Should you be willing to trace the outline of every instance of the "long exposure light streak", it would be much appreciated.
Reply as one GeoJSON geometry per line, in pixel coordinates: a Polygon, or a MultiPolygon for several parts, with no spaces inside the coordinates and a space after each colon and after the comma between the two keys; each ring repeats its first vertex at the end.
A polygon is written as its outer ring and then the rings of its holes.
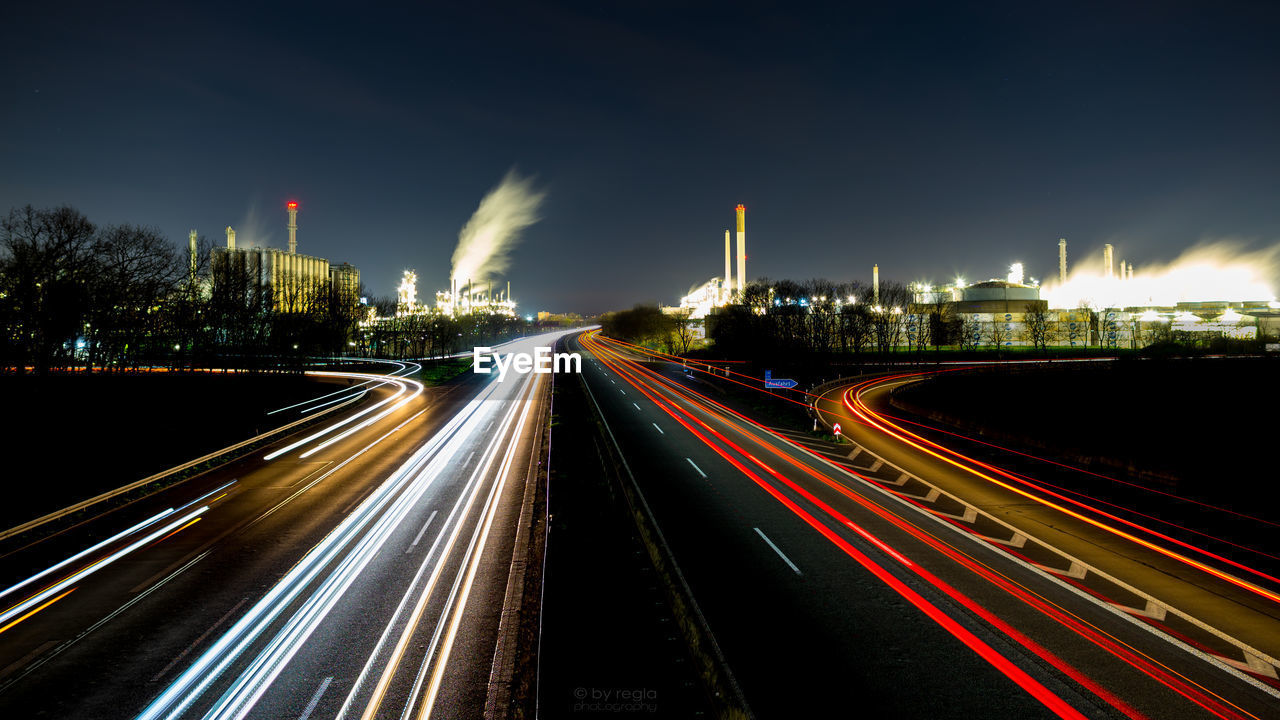
{"type": "Polygon", "coordinates": [[[307,637],[354,578],[370,560],[398,522],[459,448],[459,430],[476,416],[495,387],[491,385],[468,404],[325,537],[264,596],[138,716],[143,720],[180,717],[225,670],[250,647],[306,588],[319,579],[326,567],[337,565],[254,664],[254,672],[240,677],[221,699],[209,716],[237,716],[248,711],[271,679],[275,677],[298,646],[287,641],[307,637]]]}
{"type": "MultiPolygon", "coordinates": [[[[1084,718],[1082,714],[1060,697],[1006,658],[858,549],[767,481],[743,465],[678,414],[675,407],[660,399],[633,376],[610,361],[602,358],[597,345],[587,345],[601,360],[691,433],[805,522],[842,550],[847,555],[892,589],[1033,697],[1061,718],[1084,718]]],[[[766,468],[764,464],[741,448],[737,448],[740,453],[766,468]]],[[[840,516],[846,524],[852,521],[840,516]]],[[[823,503],[824,510],[830,509],[823,503]]]]}
{"type": "MultiPolygon", "coordinates": [[[[707,397],[626,359],[588,340],[583,343],[590,346],[601,360],[738,469],[760,484],[762,480],[676,415],[682,415],[695,424],[848,527],[859,530],[856,524],[687,411],[672,402],[669,406],[646,390],[641,374],[714,416],[713,406],[723,412],[717,419],[755,442],[776,456],[821,481],[939,551],[1120,659],[1219,717],[1247,717],[1247,713],[1211,692],[1059,607],[963,552],[889,512],[762,440],[760,436],[728,419],[725,415],[735,416],[764,433],[772,435],[756,423],[707,397]],[[614,362],[603,358],[607,353],[614,362]]],[[[1097,683],[950,586],[926,571],[911,567],[918,575],[1084,686],[1128,717],[1142,717],[1138,712],[1097,683]]],[[[908,560],[894,551],[891,555],[906,565],[908,560]]],[[[782,500],[769,486],[761,485],[766,491],[782,500]]],[[[818,528],[825,536],[830,528],[818,528]]],[[[870,536],[864,531],[858,533],[868,540],[870,536]]]]}
{"type": "MultiPolygon", "coordinates": [[[[323,429],[264,456],[264,460],[272,460],[309,443],[376,411],[380,408],[396,401],[408,391],[409,384],[417,388],[410,397],[415,397],[422,392],[423,386],[420,382],[401,378],[392,379],[386,376],[378,376],[363,374],[322,371],[308,371],[311,375],[334,377],[348,377],[383,380],[397,387],[397,391],[389,397],[374,404],[335,423],[329,424],[323,429]]],[[[375,416],[374,420],[384,417],[403,405],[403,401],[375,416]]],[[[358,428],[353,428],[339,436],[339,439],[348,436],[358,428]]],[[[365,427],[370,423],[366,422],[357,427],[365,427]]]]}
{"type": "MultiPolygon", "coordinates": [[[[349,591],[396,533],[406,527],[417,528],[427,492],[456,469],[465,450],[478,442],[489,445],[488,460],[464,488],[410,586],[411,592],[429,567],[441,572],[449,550],[436,552],[444,535],[460,532],[514,416],[520,404],[511,401],[529,382],[487,383],[481,390],[350,511],[338,524],[144,709],[139,718],[175,718],[188,713],[208,693],[210,705],[200,711],[205,718],[242,718],[248,716],[334,608],[350,595],[349,591]],[[488,430],[500,416],[506,416],[493,434],[488,430]]],[[[411,421],[412,417],[320,476],[325,478],[411,421]]],[[[382,641],[378,642],[348,701],[355,697],[381,652],[382,641]]],[[[292,445],[296,448],[329,433],[323,431],[292,445]]],[[[360,426],[381,418],[403,404],[399,402],[360,426]]],[[[418,382],[399,377],[393,383],[414,384],[418,382]]],[[[329,438],[326,446],[349,434],[329,438]]],[[[395,614],[402,617],[405,600],[395,614]]]]}
{"type": "MultiPolygon", "coordinates": [[[[1016,482],[1021,482],[999,468],[964,456],[881,419],[861,402],[860,396],[867,388],[861,385],[859,390],[850,389],[846,392],[844,402],[848,409],[882,432],[920,451],[984,480],[1098,528],[1272,601],[1280,603],[1280,594],[1234,576],[1205,563],[1186,556],[1018,487],[992,475],[1002,475],[1016,482]],[[970,467],[966,461],[981,468],[970,467]]],[[[1087,507],[1091,511],[1154,535],[1159,533],[1092,507],[1087,507]]],[[[1162,536],[1180,545],[1244,568],[1244,566],[1178,540],[1162,536]]],[[[1072,505],[1079,502],[1040,487],[1044,492],[1072,505]]],[[[1277,582],[1280,580],[1256,571],[1250,571],[1277,582]]]]}

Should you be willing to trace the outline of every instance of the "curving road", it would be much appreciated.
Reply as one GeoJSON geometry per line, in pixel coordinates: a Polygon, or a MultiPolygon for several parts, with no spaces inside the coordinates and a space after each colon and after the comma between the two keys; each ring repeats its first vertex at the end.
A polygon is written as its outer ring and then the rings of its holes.
{"type": "MultiPolygon", "coordinates": [[[[410,378],[331,373],[336,380],[367,384],[368,398],[247,457],[3,558],[5,620],[0,622],[0,703],[12,717],[376,717],[481,717],[524,485],[546,414],[546,375],[466,376],[443,387],[424,389],[410,378]]],[[[556,340],[551,334],[504,346],[503,352],[527,352],[556,340]]],[[[348,396],[340,393],[291,412],[302,412],[348,396]]]]}
{"type": "Polygon", "coordinates": [[[1032,543],[984,526],[986,536],[961,527],[969,513],[963,503],[926,506],[912,496],[935,471],[903,472],[864,448],[808,442],[807,435],[763,426],[725,406],[714,386],[651,354],[592,334],[579,339],[589,358],[584,379],[739,685],[744,703],[757,717],[877,716],[910,717],[1130,717],[1134,718],[1275,717],[1277,689],[1248,672],[1214,659],[1084,588],[1064,581],[1079,570],[1033,554],[1032,543]]]}

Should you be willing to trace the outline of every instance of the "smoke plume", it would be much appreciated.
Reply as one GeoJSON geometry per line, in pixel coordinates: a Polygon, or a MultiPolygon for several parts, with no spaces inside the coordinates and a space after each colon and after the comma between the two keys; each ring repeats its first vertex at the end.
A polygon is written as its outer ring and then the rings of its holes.
{"type": "Polygon", "coordinates": [[[1186,250],[1171,262],[1135,265],[1133,280],[1120,279],[1118,264],[1123,253],[1121,245],[1116,248],[1117,269],[1114,278],[1105,277],[1101,250],[1091,252],[1084,261],[1075,264],[1065,284],[1046,283],[1041,294],[1054,308],[1074,308],[1083,303],[1102,307],[1173,306],[1182,301],[1222,301],[1233,302],[1274,300],[1274,281],[1280,274],[1280,244],[1249,251],[1243,242],[1231,240],[1202,242],[1186,250]]]}
{"type": "Polygon", "coordinates": [[[512,169],[483,199],[470,219],[459,234],[459,241],[452,258],[451,278],[461,285],[469,281],[478,284],[505,272],[510,262],[509,253],[517,243],[523,230],[540,219],[537,213],[546,193],[534,189],[532,179],[519,177],[512,169]]]}

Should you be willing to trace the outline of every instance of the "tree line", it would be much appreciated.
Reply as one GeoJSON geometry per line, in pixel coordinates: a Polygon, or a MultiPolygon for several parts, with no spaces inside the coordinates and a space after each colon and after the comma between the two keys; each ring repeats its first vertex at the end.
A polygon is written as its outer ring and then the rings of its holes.
{"type": "Polygon", "coordinates": [[[263,283],[251,266],[234,262],[212,263],[212,245],[200,238],[195,259],[180,251],[155,228],[129,224],[98,226],[72,207],[38,209],[28,206],[11,210],[0,224],[0,368],[44,374],[56,369],[125,370],[143,367],[298,370],[309,356],[342,354],[350,348],[361,311],[354,298],[340,296],[325,278],[283,283],[278,287],[263,283]]]}
{"type": "Polygon", "coordinates": [[[911,313],[912,293],[908,286],[897,282],[881,282],[878,290],[858,281],[835,283],[820,278],[802,282],[787,280],[774,281],[764,278],[747,284],[736,303],[707,318],[707,334],[720,352],[728,356],[775,360],[848,353],[857,358],[870,353],[922,352],[928,348],[950,344],[959,331],[959,320],[946,304],[935,305],[926,313],[911,313]]]}

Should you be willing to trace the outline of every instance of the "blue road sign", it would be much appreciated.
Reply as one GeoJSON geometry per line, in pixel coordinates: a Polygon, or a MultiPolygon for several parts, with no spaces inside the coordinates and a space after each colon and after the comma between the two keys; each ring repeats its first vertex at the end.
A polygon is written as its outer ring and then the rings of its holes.
{"type": "Polygon", "coordinates": [[[765,370],[764,387],[767,389],[777,388],[784,389],[789,389],[797,386],[798,382],[792,379],[772,379],[771,370],[765,370]]]}

